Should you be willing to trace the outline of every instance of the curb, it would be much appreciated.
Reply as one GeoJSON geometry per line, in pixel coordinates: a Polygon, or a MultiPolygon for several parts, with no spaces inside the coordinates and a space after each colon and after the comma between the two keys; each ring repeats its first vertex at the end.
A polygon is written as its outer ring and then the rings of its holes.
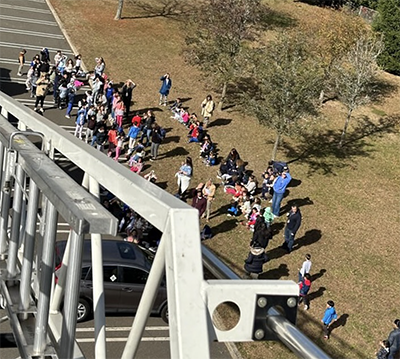
{"type": "MultiPolygon", "coordinates": [[[[50,0],[45,0],[45,1],[56,21],[63,35],[68,43],[74,54],[75,55],[79,54],[79,53],[77,49],[72,42],[64,26],[54,8],[50,2],[50,0]]],[[[83,60],[82,59],[81,65],[82,69],[86,72],[87,72],[87,68],[85,65],[83,60]]]]}

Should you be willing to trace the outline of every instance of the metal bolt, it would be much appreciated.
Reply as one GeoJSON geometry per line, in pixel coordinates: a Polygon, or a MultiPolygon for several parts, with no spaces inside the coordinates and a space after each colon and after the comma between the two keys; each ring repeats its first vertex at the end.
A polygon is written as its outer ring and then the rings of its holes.
{"type": "Polygon", "coordinates": [[[257,340],[262,340],[260,339],[264,338],[264,331],[262,329],[258,329],[258,331],[257,329],[254,335],[257,340]]]}
{"type": "Polygon", "coordinates": [[[289,299],[288,297],[287,304],[290,308],[291,308],[295,307],[297,303],[297,302],[296,298],[292,297],[290,297],[289,299]]]}
{"type": "Polygon", "coordinates": [[[267,299],[265,297],[261,297],[257,300],[257,304],[260,308],[264,308],[267,304],[267,299]]]}

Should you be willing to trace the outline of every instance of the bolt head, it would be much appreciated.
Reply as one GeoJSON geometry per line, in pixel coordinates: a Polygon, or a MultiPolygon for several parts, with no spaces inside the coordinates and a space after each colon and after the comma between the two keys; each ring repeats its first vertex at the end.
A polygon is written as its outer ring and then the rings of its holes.
{"type": "Polygon", "coordinates": [[[291,308],[295,307],[297,303],[297,301],[295,297],[291,297],[287,299],[287,305],[291,308]]]}
{"type": "Polygon", "coordinates": [[[262,329],[258,329],[258,331],[257,329],[254,335],[256,339],[260,340],[264,338],[264,334],[265,334],[263,330],[262,329]]]}
{"type": "Polygon", "coordinates": [[[264,297],[260,297],[259,299],[258,297],[257,304],[260,308],[264,308],[267,304],[267,299],[264,297]]]}

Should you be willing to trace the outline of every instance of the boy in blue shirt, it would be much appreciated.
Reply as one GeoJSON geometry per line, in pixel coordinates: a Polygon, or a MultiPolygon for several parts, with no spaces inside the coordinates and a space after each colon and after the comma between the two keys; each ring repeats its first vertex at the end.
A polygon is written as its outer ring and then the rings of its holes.
{"type": "Polygon", "coordinates": [[[330,328],[331,324],[335,322],[337,319],[337,315],[336,311],[334,307],[335,305],[333,301],[329,300],[327,303],[327,307],[325,311],[324,316],[321,321],[323,324],[324,339],[329,339],[330,332],[330,328]]]}

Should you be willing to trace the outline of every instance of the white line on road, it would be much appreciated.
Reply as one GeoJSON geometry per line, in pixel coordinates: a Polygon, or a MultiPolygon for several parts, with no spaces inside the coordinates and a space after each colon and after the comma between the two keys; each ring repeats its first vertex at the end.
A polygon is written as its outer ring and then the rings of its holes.
{"type": "MultiPolygon", "coordinates": [[[[147,331],[168,331],[170,327],[166,326],[149,326],[144,328],[147,331]]],[[[106,331],[130,331],[131,329],[131,327],[106,327],[106,331]]],[[[76,332],[94,332],[94,328],[93,327],[90,327],[86,328],[76,328],[76,332]]]]}
{"type": "Polygon", "coordinates": [[[0,4],[0,7],[3,8],[11,9],[16,10],[26,11],[40,13],[46,14],[50,14],[52,13],[48,10],[35,8],[20,6],[13,5],[7,4],[0,4]]]}
{"type": "MultiPolygon", "coordinates": [[[[142,337],[141,340],[143,342],[147,342],[151,341],[158,342],[165,341],[169,341],[170,338],[168,337],[142,337]]],[[[76,338],[76,341],[79,343],[90,343],[95,342],[95,339],[93,338],[76,338]]],[[[127,342],[127,338],[106,338],[106,342],[127,342]]]]}
{"type": "Polygon", "coordinates": [[[53,34],[49,33],[32,31],[26,30],[15,29],[7,28],[0,27],[0,32],[5,33],[10,33],[22,35],[34,36],[38,38],[43,37],[58,39],[64,39],[64,36],[59,34],[53,34]]]}
{"type": "MultiPolygon", "coordinates": [[[[15,48],[28,50],[39,51],[44,47],[39,45],[35,46],[27,44],[16,43],[0,42],[0,46],[2,47],[15,48]]],[[[56,51],[60,50],[65,54],[69,54],[69,55],[73,54],[70,49],[66,50],[64,49],[47,47],[49,51],[54,52],[58,52],[56,51]]],[[[1,16],[0,14],[0,18],[1,20],[1,16]]]]}
{"type": "Polygon", "coordinates": [[[54,26],[58,26],[57,22],[51,21],[39,20],[27,18],[19,17],[4,15],[0,15],[0,19],[5,20],[15,21],[20,22],[33,23],[43,25],[54,26]]]}
{"type": "Polygon", "coordinates": [[[26,80],[22,79],[23,78],[13,77],[8,78],[6,77],[0,77],[0,82],[11,83],[25,84],[26,80]]]}

